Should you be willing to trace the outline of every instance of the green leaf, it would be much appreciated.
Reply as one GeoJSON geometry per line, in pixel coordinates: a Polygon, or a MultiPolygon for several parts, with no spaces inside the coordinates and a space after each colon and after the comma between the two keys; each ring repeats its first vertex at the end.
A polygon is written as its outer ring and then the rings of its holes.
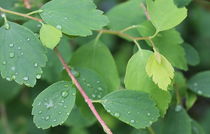
{"type": "Polygon", "coordinates": [[[159,112],[155,105],[155,104],[148,94],[142,92],[129,90],[119,90],[109,94],[102,99],[101,102],[106,110],[112,115],[119,119],[120,120],[138,129],[140,128],[144,128],[150,126],[153,122],[157,121],[157,120],[159,116],[159,112]]]}
{"type": "Polygon", "coordinates": [[[175,74],[174,81],[173,86],[174,84],[174,89],[178,90],[181,97],[185,97],[187,92],[187,84],[186,79],[183,73],[178,71],[176,71],[175,74]]]}
{"type": "Polygon", "coordinates": [[[185,50],[187,61],[188,64],[192,66],[195,66],[199,64],[200,62],[200,58],[198,53],[196,49],[192,46],[186,43],[184,43],[183,46],[185,50]]]}
{"type": "MultiPolygon", "coordinates": [[[[108,26],[110,29],[119,31],[124,29],[130,26],[134,25],[138,25],[146,20],[146,17],[144,13],[144,9],[140,6],[146,0],[131,0],[133,1],[128,1],[121,4],[119,4],[114,7],[109,11],[108,11],[107,15],[110,20],[110,22],[108,26]],[[126,16],[126,20],[125,18],[126,16]]],[[[137,30],[136,29],[132,29],[125,33],[129,34],[133,36],[139,36],[139,34],[137,30]]]]}
{"type": "Polygon", "coordinates": [[[10,100],[17,95],[21,88],[22,87],[14,82],[9,82],[5,80],[0,77],[0,86],[1,84],[0,89],[0,102],[5,102],[10,100]]]}
{"type": "Polygon", "coordinates": [[[174,3],[180,8],[188,5],[188,3],[189,5],[192,0],[174,0],[174,3]]]}
{"type": "Polygon", "coordinates": [[[149,94],[156,103],[158,108],[159,108],[161,116],[163,116],[165,113],[171,100],[171,96],[170,93],[159,88],[158,87],[147,74],[145,69],[147,61],[152,54],[152,52],[151,51],[144,50],[137,52],[129,61],[127,67],[125,78],[125,87],[128,89],[136,90],[145,92],[149,94]]]}
{"type": "Polygon", "coordinates": [[[44,46],[46,46],[48,48],[53,49],[57,46],[60,41],[62,36],[62,32],[58,29],[52,26],[47,24],[43,24],[40,30],[40,39],[44,46]]]}
{"type": "Polygon", "coordinates": [[[147,62],[146,69],[146,71],[150,78],[151,76],[152,78],[152,79],[158,86],[160,88],[164,90],[167,90],[169,85],[171,84],[171,80],[173,79],[174,75],[174,70],[172,66],[165,57],[160,54],[156,52],[152,55],[151,55],[147,62]]]}
{"type": "Polygon", "coordinates": [[[20,25],[10,22],[9,21],[10,28],[6,29],[3,27],[0,28],[0,39],[1,43],[0,48],[0,62],[1,60],[0,68],[1,74],[3,78],[5,78],[10,81],[13,80],[20,84],[24,84],[28,86],[34,86],[36,82],[36,78],[39,79],[42,73],[42,71],[41,67],[44,67],[46,63],[47,59],[46,55],[41,43],[35,35],[28,29],[20,25]]]}
{"type": "Polygon", "coordinates": [[[197,74],[190,78],[190,80],[188,82],[188,88],[195,93],[197,93],[199,95],[206,97],[210,97],[210,71],[205,71],[203,72],[197,73],[197,74]]]}
{"type": "Polygon", "coordinates": [[[77,68],[76,70],[78,71],[79,75],[77,78],[77,79],[87,94],[90,98],[90,99],[94,100],[98,100],[105,96],[108,92],[109,91],[106,85],[106,84],[99,74],[92,70],[84,68],[77,68]]]}
{"type": "Polygon", "coordinates": [[[82,129],[77,127],[73,127],[75,128],[72,128],[68,134],[89,134],[87,130],[86,129],[82,129]]]}
{"type": "Polygon", "coordinates": [[[71,65],[75,67],[79,67],[88,68],[97,72],[102,78],[105,82],[108,87],[109,90],[114,90],[119,88],[120,84],[120,80],[118,74],[117,68],[114,60],[110,52],[106,46],[102,43],[100,42],[96,42],[98,43],[91,42],[91,43],[84,45],[81,47],[74,53],[70,63],[71,63],[71,65]]]}
{"type": "Polygon", "coordinates": [[[63,124],[66,120],[70,114],[71,110],[72,110],[75,103],[76,94],[76,90],[74,86],[71,82],[60,81],[50,86],[38,95],[33,104],[32,115],[34,115],[34,122],[38,128],[46,129],[52,126],[52,127],[63,124]]]}
{"type": "Polygon", "coordinates": [[[179,108],[173,108],[175,107],[170,108],[165,117],[165,118],[156,123],[153,127],[156,133],[159,134],[191,134],[191,120],[190,118],[184,109],[185,108],[183,108],[179,106],[179,108]]]}
{"type": "Polygon", "coordinates": [[[197,100],[197,95],[196,94],[192,92],[188,92],[186,95],[186,107],[188,111],[193,105],[194,105],[197,100]]]}
{"type": "MultiPolygon", "coordinates": [[[[187,70],[188,69],[185,54],[184,48],[180,45],[183,43],[183,40],[180,35],[175,29],[171,29],[171,30],[161,32],[154,38],[152,40],[154,43],[157,49],[170,63],[175,67],[183,70],[187,70]]],[[[139,31],[142,35],[143,36],[150,36],[154,34],[155,33],[155,29],[151,22],[147,21],[143,24],[143,25],[141,29],[139,29],[139,31]]],[[[150,43],[151,42],[146,42],[149,44],[152,46],[150,43]]]]}
{"type": "Polygon", "coordinates": [[[187,16],[187,9],[185,8],[177,8],[177,6],[175,5],[173,0],[154,0],[156,1],[151,0],[147,0],[147,4],[148,12],[151,18],[151,20],[153,24],[156,28],[157,32],[168,30],[176,26],[182,22],[187,16]]]}
{"type": "Polygon", "coordinates": [[[95,5],[92,0],[61,0],[63,1],[57,0],[52,0],[44,5],[44,6],[40,9],[44,11],[40,14],[43,20],[48,24],[52,25],[57,28],[59,29],[64,33],[69,35],[80,36],[85,36],[90,35],[92,34],[91,30],[98,30],[107,25],[108,21],[109,22],[107,17],[103,15],[102,16],[103,12],[99,10],[97,10],[95,5]]]}

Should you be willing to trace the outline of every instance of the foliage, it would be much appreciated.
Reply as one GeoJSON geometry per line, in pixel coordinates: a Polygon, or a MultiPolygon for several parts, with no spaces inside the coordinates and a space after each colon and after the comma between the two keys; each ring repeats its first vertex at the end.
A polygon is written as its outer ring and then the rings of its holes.
{"type": "Polygon", "coordinates": [[[120,0],[32,0],[0,0],[0,88],[0,134],[53,134],[57,133],[68,134],[90,134],[95,133],[120,134],[210,134],[209,125],[210,120],[209,115],[210,110],[208,100],[210,96],[210,67],[209,56],[210,48],[209,44],[210,34],[209,23],[210,19],[209,10],[210,4],[206,1],[178,0],[130,0],[126,1],[120,0]]]}

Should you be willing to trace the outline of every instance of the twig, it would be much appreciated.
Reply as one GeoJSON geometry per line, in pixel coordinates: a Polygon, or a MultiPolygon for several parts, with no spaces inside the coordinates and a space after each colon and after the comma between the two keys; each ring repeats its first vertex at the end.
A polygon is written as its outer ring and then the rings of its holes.
{"type": "Polygon", "coordinates": [[[9,126],[7,116],[5,104],[1,103],[0,104],[0,112],[2,124],[5,130],[6,134],[13,134],[9,126]]]}
{"type": "Polygon", "coordinates": [[[31,9],[31,7],[30,0],[23,0],[25,8],[30,9],[31,9]]]}
{"type": "Polygon", "coordinates": [[[147,9],[143,3],[142,3],[139,5],[143,8],[146,18],[148,19],[146,20],[151,20],[151,18],[149,14],[147,9]]]}
{"type": "Polygon", "coordinates": [[[0,11],[4,12],[5,13],[13,14],[19,16],[20,16],[34,20],[40,22],[42,22],[42,19],[37,18],[30,16],[27,15],[22,13],[16,12],[2,8],[0,6],[0,11]]]}
{"type": "Polygon", "coordinates": [[[103,128],[106,133],[108,134],[112,134],[111,130],[109,128],[100,116],[96,110],[91,100],[87,95],[83,89],[80,84],[72,73],[71,70],[65,62],[62,56],[56,47],[54,50],[56,53],[60,61],[64,67],[69,76],[72,80],[75,85],[83,97],[85,101],[88,105],[92,112],[95,116],[103,128]]]}

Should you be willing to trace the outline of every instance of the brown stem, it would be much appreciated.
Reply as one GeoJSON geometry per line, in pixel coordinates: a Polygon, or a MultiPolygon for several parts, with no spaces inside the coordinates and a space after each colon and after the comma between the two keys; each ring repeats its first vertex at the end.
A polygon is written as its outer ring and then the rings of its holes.
{"type": "Polygon", "coordinates": [[[30,9],[31,9],[31,7],[30,0],[23,0],[25,8],[30,9]]]}
{"type": "Polygon", "coordinates": [[[69,76],[72,80],[75,85],[83,97],[85,101],[88,105],[92,112],[95,116],[103,128],[104,130],[107,134],[112,134],[111,130],[109,128],[100,116],[94,106],[91,100],[87,95],[83,89],[80,84],[72,73],[71,70],[65,62],[64,59],[56,47],[54,50],[56,53],[60,61],[65,69],[69,76]]]}
{"type": "Polygon", "coordinates": [[[122,32],[118,31],[108,30],[104,29],[99,31],[106,34],[111,34],[123,37],[129,39],[133,41],[134,40],[138,41],[139,40],[148,40],[151,38],[149,37],[134,37],[122,32]]]}
{"type": "Polygon", "coordinates": [[[0,6],[0,11],[4,12],[5,13],[13,14],[19,16],[20,16],[34,20],[40,22],[42,22],[42,19],[37,18],[30,16],[28,16],[28,15],[17,12],[16,12],[2,8],[0,6]]]}

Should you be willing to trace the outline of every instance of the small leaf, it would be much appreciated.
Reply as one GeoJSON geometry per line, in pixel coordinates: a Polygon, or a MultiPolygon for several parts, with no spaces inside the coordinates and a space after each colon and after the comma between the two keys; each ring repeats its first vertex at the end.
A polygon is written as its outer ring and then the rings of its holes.
{"type": "Polygon", "coordinates": [[[151,20],[153,24],[156,28],[157,32],[164,31],[164,30],[168,30],[176,26],[182,22],[187,16],[187,9],[185,8],[177,8],[177,6],[175,5],[173,0],[154,0],[156,1],[151,0],[147,0],[147,6],[149,14],[151,18],[151,20]]]}
{"type": "Polygon", "coordinates": [[[46,129],[52,126],[52,127],[63,124],[66,120],[70,114],[71,110],[72,110],[75,103],[76,94],[76,90],[74,86],[71,82],[60,81],[50,86],[38,95],[34,101],[33,105],[32,114],[33,116],[34,114],[34,122],[38,128],[46,129]]]}
{"type": "Polygon", "coordinates": [[[104,97],[101,101],[102,104],[107,111],[108,112],[120,120],[136,128],[144,128],[150,126],[153,122],[157,121],[157,120],[159,116],[159,112],[155,105],[155,104],[148,94],[142,92],[130,90],[120,90],[111,93],[104,97]]]}
{"type": "Polygon", "coordinates": [[[160,88],[164,90],[167,90],[169,85],[171,84],[171,80],[173,79],[174,75],[174,70],[172,66],[168,60],[163,56],[160,54],[156,52],[152,55],[151,55],[147,62],[146,69],[146,71],[150,78],[151,76],[153,80],[159,87],[160,88]]]}
{"type": "Polygon", "coordinates": [[[36,81],[36,79],[39,79],[42,73],[42,71],[41,67],[44,67],[46,64],[47,58],[45,54],[45,51],[41,43],[37,37],[28,29],[20,25],[10,22],[9,21],[10,29],[6,29],[3,27],[0,28],[0,39],[1,43],[0,48],[0,69],[2,77],[5,78],[10,81],[13,80],[20,84],[24,84],[31,87],[35,85],[36,81]]]}
{"type": "Polygon", "coordinates": [[[197,99],[197,95],[196,94],[192,92],[188,92],[186,95],[186,107],[188,111],[195,103],[197,99]]]}
{"type": "Polygon", "coordinates": [[[156,103],[158,108],[159,108],[161,116],[164,116],[171,100],[171,94],[167,91],[163,90],[159,88],[158,87],[147,74],[146,71],[145,66],[146,68],[146,64],[149,58],[152,54],[152,52],[147,50],[143,50],[136,53],[136,54],[132,56],[128,63],[126,71],[125,80],[125,87],[128,89],[136,90],[148,93],[156,103]]]}
{"type": "Polygon", "coordinates": [[[195,75],[191,78],[190,79],[188,82],[188,88],[195,93],[197,93],[199,95],[206,97],[210,97],[210,71],[203,71],[205,72],[201,72],[195,75]]]}
{"type": "Polygon", "coordinates": [[[87,44],[86,44],[81,47],[74,53],[72,58],[70,62],[72,66],[77,67],[88,68],[95,71],[96,72],[100,75],[108,87],[109,90],[114,90],[119,88],[120,84],[120,80],[118,74],[117,68],[115,62],[111,53],[109,50],[102,42],[98,41],[96,45],[94,42],[94,41],[87,44]]]}
{"type": "Polygon", "coordinates": [[[60,41],[62,36],[62,32],[56,28],[50,25],[44,24],[43,24],[40,30],[40,39],[44,46],[46,46],[48,48],[53,49],[57,46],[60,41]]]}
{"type": "Polygon", "coordinates": [[[95,5],[92,0],[61,0],[63,1],[57,0],[52,0],[44,5],[44,6],[40,9],[44,11],[40,13],[40,14],[43,20],[48,24],[52,25],[57,28],[61,30],[64,33],[69,35],[78,36],[85,36],[93,34],[91,30],[98,30],[107,25],[108,21],[109,22],[107,17],[103,15],[103,11],[97,10],[95,5]]]}

